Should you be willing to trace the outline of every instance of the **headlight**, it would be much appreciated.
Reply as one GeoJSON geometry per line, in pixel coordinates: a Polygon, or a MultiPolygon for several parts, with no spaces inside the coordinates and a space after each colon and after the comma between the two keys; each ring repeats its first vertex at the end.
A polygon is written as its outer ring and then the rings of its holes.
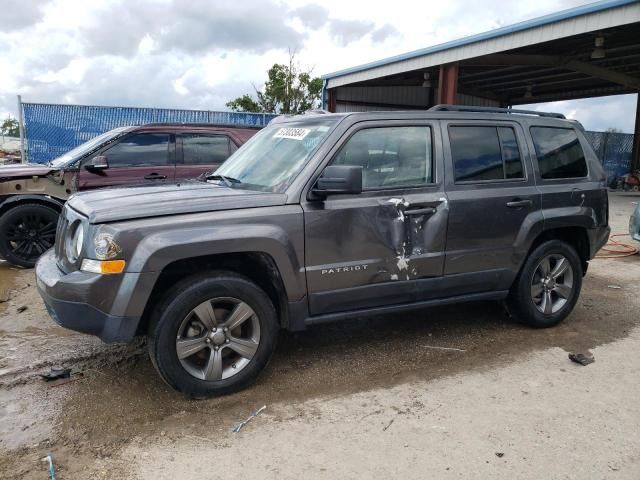
{"type": "Polygon", "coordinates": [[[73,225],[70,231],[71,235],[72,236],[68,237],[65,243],[65,252],[68,259],[72,262],[77,261],[82,251],[84,239],[84,227],[81,222],[77,221],[73,225]]]}
{"type": "Polygon", "coordinates": [[[112,259],[116,257],[121,253],[121,249],[117,242],[114,239],[112,234],[106,233],[101,233],[94,239],[94,243],[96,258],[103,260],[107,260],[112,259]]]}
{"type": "Polygon", "coordinates": [[[80,224],[74,233],[74,237],[72,242],[73,250],[76,259],[80,257],[84,241],[84,227],[80,224]]]}
{"type": "MultiPolygon", "coordinates": [[[[83,259],[80,267],[81,271],[107,275],[110,274],[118,274],[124,272],[126,265],[126,261],[122,259],[115,259],[122,251],[112,234],[104,232],[97,235],[93,240],[94,250],[96,259],[88,258],[83,259]]],[[[90,248],[86,256],[92,257],[92,253],[90,248]]]]}

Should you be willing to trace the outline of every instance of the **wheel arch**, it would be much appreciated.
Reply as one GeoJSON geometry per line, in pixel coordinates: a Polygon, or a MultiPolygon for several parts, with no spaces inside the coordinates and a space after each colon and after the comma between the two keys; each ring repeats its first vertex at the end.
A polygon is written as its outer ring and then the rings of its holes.
{"type": "Polygon", "coordinates": [[[160,273],[153,287],[137,329],[137,334],[141,335],[146,332],[154,306],[162,295],[177,282],[184,278],[207,271],[227,271],[242,275],[263,289],[274,305],[281,328],[287,328],[289,324],[288,299],[286,290],[282,276],[274,259],[270,254],[258,251],[227,253],[200,256],[176,260],[166,265],[160,273]]]}
{"type": "Polygon", "coordinates": [[[569,226],[565,227],[557,227],[544,230],[534,239],[530,247],[526,258],[540,245],[545,242],[551,240],[560,240],[572,246],[576,251],[580,258],[582,266],[582,275],[586,273],[588,265],[588,261],[590,256],[590,243],[586,228],[578,226],[569,226]]]}
{"type": "Polygon", "coordinates": [[[13,195],[5,198],[0,201],[0,216],[2,215],[11,209],[20,205],[29,204],[38,204],[51,207],[59,213],[61,212],[64,206],[64,202],[54,197],[47,195],[38,195],[31,194],[27,195],[13,195]]]}

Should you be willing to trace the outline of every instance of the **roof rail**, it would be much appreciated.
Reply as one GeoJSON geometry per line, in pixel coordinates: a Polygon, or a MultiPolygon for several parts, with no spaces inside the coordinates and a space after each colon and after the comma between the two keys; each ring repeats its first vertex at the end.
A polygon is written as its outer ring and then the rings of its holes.
{"type": "Polygon", "coordinates": [[[221,123],[191,122],[151,122],[149,123],[144,123],[131,126],[150,127],[160,126],[163,127],[201,127],[224,128],[241,128],[260,129],[264,126],[252,125],[233,124],[221,123]]]}
{"type": "Polygon", "coordinates": [[[533,111],[507,108],[489,107],[480,107],[459,105],[439,104],[429,108],[429,111],[448,111],[471,112],[494,113],[522,114],[563,119],[567,118],[563,114],[557,113],[533,111]]]}

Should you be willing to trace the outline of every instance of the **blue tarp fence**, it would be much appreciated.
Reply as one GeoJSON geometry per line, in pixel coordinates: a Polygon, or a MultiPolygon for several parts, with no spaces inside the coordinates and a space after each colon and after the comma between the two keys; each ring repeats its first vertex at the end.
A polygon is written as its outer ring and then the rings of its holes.
{"type": "Polygon", "coordinates": [[[598,132],[588,131],[586,135],[603,165],[609,183],[615,180],[619,177],[630,172],[632,163],[632,154],[634,138],[634,134],[629,134],[613,132],[598,132]]]}
{"type": "Polygon", "coordinates": [[[269,114],[148,108],[65,105],[30,103],[22,103],[25,129],[25,145],[27,161],[35,163],[45,163],[98,135],[117,127],[153,123],[205,123],[247,126],[264,126],[277,115],[269,114]]]}
{"type": "MultiPolygon", "coordinates": [[[[264,126],[277,115],[270,114],[149,108],[92,106],[22,103],[24,115],[26,146],[26,157],[29,162],[45,163],[100,134],[117,127],[150,123],[207,123],[258,126],[264,126]]],[[[609,181],[630,172],[632,155],[633,135],[613,132],[587,132],[587,137],[593,146],[606,171],[609,181]]]]}

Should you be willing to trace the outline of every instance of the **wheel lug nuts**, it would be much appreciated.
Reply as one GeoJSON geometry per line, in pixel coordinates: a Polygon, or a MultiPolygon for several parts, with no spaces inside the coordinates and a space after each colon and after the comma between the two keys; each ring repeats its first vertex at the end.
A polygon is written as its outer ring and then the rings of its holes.
{"type": "Polygon", "coordinates": [[[225,332],[229,331],[228,330],[228,328],[226,327],[222,330],[225,332]]]}
{"type": "Polygon", "coordinates": [[[217,346],[215,346],[214,349],[214,350],[218,351],[216,350],[219,350],[219,347],[217,346]]]}
{"type": "Polygon", "coordinates": [[[214,332],[218,331],[217,330],[217,328],[215,327],[211,330],[214,332]]]}
{"type": "Polygon", "coordinates": [[[230,343],[230,339],[227,338],[225,341],[225,343],[230,343]]]}
{"type": "Polygon", "coordinates": [[[208,344],[211,343],[211,339],[208,338],[204,341],[208,344]]]}

